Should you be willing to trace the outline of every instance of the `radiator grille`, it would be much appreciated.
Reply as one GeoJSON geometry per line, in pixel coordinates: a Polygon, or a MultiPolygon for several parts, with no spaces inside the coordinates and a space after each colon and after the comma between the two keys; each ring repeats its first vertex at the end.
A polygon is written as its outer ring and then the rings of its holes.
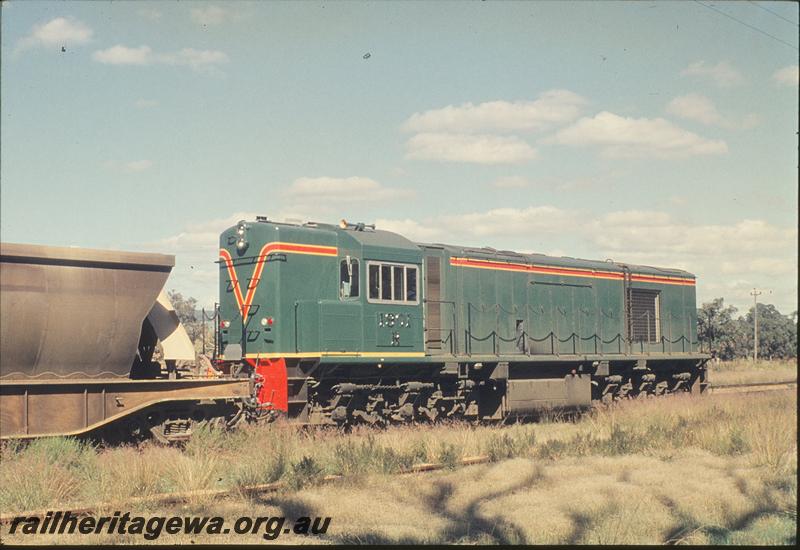
{"type": "Polygon", "coordinates": [[[645,342],[652,343],[659,342],[661,337],[660,330],[659,291],[639,289],[630,289],[630,325],[631,339],[635,342],[645,342]]]}

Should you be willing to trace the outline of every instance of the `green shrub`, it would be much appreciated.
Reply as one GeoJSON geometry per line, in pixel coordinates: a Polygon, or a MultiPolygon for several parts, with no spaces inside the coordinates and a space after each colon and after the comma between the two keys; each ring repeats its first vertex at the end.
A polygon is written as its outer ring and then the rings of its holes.
{"type": "Polygon", "coordinates": [[[323,468],[313,457],[304,455],[300,460],[292,464],[288,475],[287,484],[294,489],[299,489],[312,484],[317,483],[320,479],[323,472],[323,468]]]}
{"type": "Polygon", "coordinates": [[[448,469],[453,469],[457,466],[459,457],[460,458],[455,445],[446,442],[442,442],[438,454],[438,462],[448,469]]]}
{"type": "Polygon", "coordinates": [[[485,450],[491,461],[495,461],[522,456],[529,452],[533,447],[535,443],[535,437],[533,429],[520,429],[512,432],[513,428],[508,428],[509,431],[503,431],[499,433],[492,433],[487,440],[485,450]]]}

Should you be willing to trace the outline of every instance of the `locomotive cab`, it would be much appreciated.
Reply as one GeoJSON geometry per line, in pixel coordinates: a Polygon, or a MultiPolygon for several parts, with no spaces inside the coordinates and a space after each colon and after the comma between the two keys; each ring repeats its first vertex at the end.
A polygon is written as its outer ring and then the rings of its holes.
{"type": "Polygon", "coordinates": [[[260,218],[253,222],[241,221],[221,234],[220,243],[220,358],[229,365],[249,363],[264,379],[260,400],[267,406],[286,410],[288,406],[285,387],[290,382],[287,372],[306,359],[320,364],[346,360],[351,363],[381,363],[402,358],[424,356],[422,344],[421,250],[417,245],[399,235],[360,224],[279,223],[260,218]]]}
{"type": "Polygon", "coordinates": [[[275,358],[344,356],[389,358],[407,353],[422,354],[421,252],[417,245],[396,234],[367,227],[362,224],[341,226],[311,223],[297,225],[260,221],[253,223],[242,221],[222,234],[220,245],[220,344],[223,360],[275,358]]]}

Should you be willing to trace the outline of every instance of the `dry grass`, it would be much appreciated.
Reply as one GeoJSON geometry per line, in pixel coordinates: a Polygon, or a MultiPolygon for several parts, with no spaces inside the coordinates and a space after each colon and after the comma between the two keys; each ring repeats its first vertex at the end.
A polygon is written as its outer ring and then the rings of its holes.
{"type": "MultiPolygon", "coordinates": [[[[241,515],[333,516],[331,527],[325,538],[281,537],[276,542],[429,543],[577,543],[617,544],[681,542],[685,543],[782,544],[793,542],[796,528],[797,470],[796,397],[792,391],[745,395],[689,396],[635,400],[594,412],[574,422],[547,422],[499,427],[459,424],[377,430],[358,429],[347,435],[333,430],[305,431],[272,425],[229,433],[204,431],[183,450],[147,445],[137,448],[94,449],[59,438],[21,448],[6,447],[0,467],[0,509],[2,513],[190,489],[231,487],[282,480],[291,487],[281,494],[210,502],[201,499],[166,511],[175,514],[223,515],[230,520],[241,515]],[[388,476],[418,462],[443,462],[452,466],[459,457],[487,453],[495,463],[429,474],[388,476]],[[347,474],[347,480],[320,485],[321,476],[334,473],[347,474]]],[[[178,536],[160,537],[161,543],[262,543],[259,535],[178,536]]],[[[142,542],[138,537],[93,536],[70,541],[98,543],[142,542]]],[[[42,536],[30,541],[12,536],[8,542],[64,542],[42,536]]]]}
{"type": "Polygon", "coordinates": [[[778,381],[797,380],[798,368],[797,360],[784,360],[762,361],[754,364],[752,360],[737,360],[728,362],[709,363],[708,379],[713,384],[741,384],[778,381]]]}

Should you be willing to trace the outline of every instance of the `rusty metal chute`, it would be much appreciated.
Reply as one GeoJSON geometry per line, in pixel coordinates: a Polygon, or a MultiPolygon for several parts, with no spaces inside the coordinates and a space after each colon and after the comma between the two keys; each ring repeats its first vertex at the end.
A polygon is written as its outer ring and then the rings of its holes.
{"type": "Polygon", "coordinates": [[[0,245],[0,379],[84,377],[127,377],[136,356],[145,317],[149,318],[157,335],[163,336],[175,358],[190,358],[184,349],[188,338],[180,325],[175,326],[170,307],[157,300],[174,263],[174,257],[169,255],[7,243],[0,245]]]}
{"type": "Polygon", "coordinates": [[[184,327],[181,323],[166,293],[162,290],[147,316],[146,321],[152,328],[157,338],[161,343],[163,352],[163,359],[168,360],[178,360],[191,361],[195,360],[195,349],[184,327]]]}

